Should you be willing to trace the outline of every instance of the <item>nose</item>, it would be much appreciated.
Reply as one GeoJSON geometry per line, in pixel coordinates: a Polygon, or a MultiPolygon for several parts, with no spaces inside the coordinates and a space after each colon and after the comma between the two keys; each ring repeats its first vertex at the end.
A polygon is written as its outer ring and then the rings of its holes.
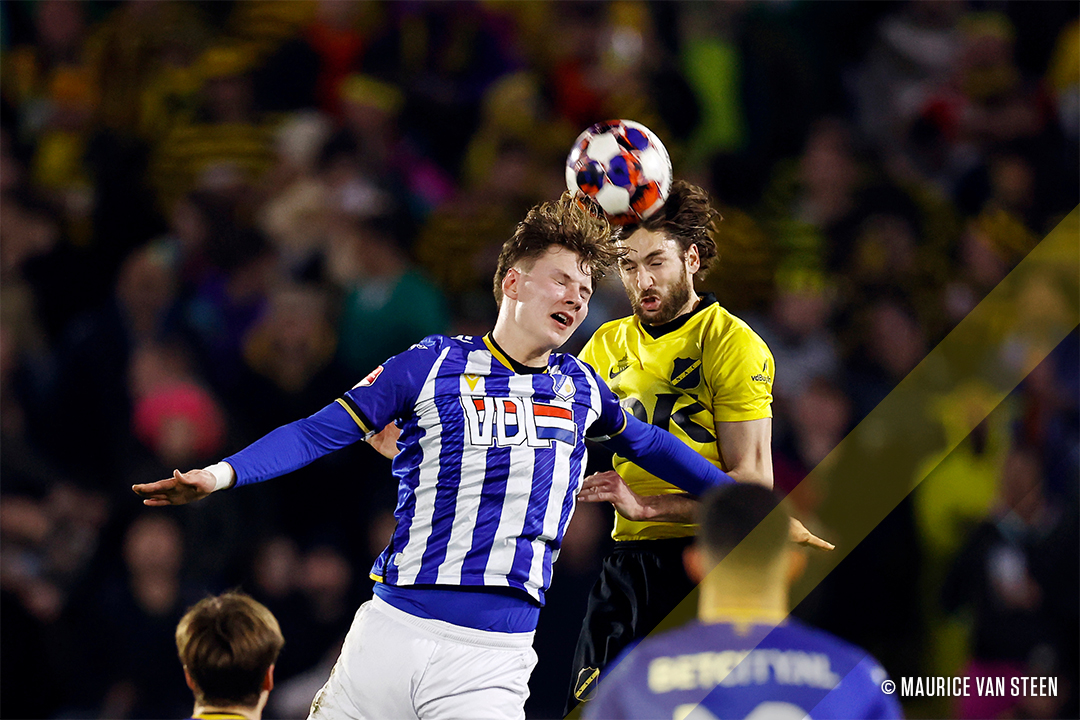
{"type": "Polygon", "coordinates": [[[641,268],[637,274],[636,280],[639,290],[645,291],[651,288],[654,283],[654,279],[651,273],[641,268]]]}

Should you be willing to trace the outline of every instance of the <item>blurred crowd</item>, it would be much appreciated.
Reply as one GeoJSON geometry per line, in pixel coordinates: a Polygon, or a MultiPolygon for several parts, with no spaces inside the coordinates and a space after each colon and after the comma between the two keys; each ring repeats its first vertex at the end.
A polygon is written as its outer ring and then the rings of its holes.
{"type": "MultiPolygon", "coordinates": [[[[562,192],[564,157],[576,135],[595,121],[622,116],[645,123],[668,144],[676,175],[708,187],[721,213],[720,262],[703,287],[762,334],[776,358],[774,449],[777,487],[789,491],[1080,201],[1080,22],[1075,2],[856,2],[387,2],[303,1],[169,2],[1,2],[0,267],[0,612],[3,617],[0,712],[5,717],[185,717],[191,705],[171,639],[183,610],[209,591],[241,586],[277,614],[286,639],[267,716],[300,718],[327,674],[356,607],[372,593],[366,570],[392,530],[395,495],[387,461],[365,445],[344,449],[286,478],[184,507],[148,510],[129,487],[217,461],[275,427],[320,409],[385,359],[430,333],[484,333],[496,317],[490,284],[499,247],[531,205],[562,192]]],[[[796,611],[806,618],[872,650],[892,674],[1058,675],[1062,697],[1003,700],[992,707],[936,700],[917,709],[928,717],[1057,717],[1076,712],[1080,346],[1074,331],[796,611]]],[[[607,544],[611,511],[589,505],[571,523],[538,634],[530,717],[559,717],[586,595],[607,544]]],[[[609,279],[596,295],[574,351],[600,323],[630,313],[619,283],[609,279]]],[[[979,387],[961,387],[937,420],[947,434],[979,387]]]]}

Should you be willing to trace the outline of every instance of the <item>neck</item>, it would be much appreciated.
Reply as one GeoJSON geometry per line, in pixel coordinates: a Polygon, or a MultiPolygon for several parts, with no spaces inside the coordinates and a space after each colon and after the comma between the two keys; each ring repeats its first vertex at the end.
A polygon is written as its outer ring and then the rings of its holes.
{"type": "Polygon", "coordinates": [[[491,336],[501,349],[514,360],[528,367],[546,367],[551,353],[551,348],[537,345],[535,340],[530,340],[519,326],[512,323],[501,312],[491,336]]]}
{"type": "Polygon", "coordinates": [[[763,578],[757,573],[718,573],[713,572],[701,584],[698,613],[699,620],[706,623],[732,622],[747,623],[777,624],[787,617],[789,611],[787,585],[776,578],[763,578]]]}
{"type": "Polygon", "coordinates": [[[695,289],[691,286],[690,294],[686,305],[682,309],[677,317],[691,312],[696,308],[702,298],[697,294],[695,289]]]}
{"type": "Polygon", "coordinates": [[[265,704],[267,697],[267,693],[263,693],[260,697],[258,704],[254,707],[244,706],[232,706],[210,705],[196,703],[193,712],[193,717],[197,718],[213,715],[229,715],[242,717],[251,720],[261,720],[262,710],[265,704]]]}

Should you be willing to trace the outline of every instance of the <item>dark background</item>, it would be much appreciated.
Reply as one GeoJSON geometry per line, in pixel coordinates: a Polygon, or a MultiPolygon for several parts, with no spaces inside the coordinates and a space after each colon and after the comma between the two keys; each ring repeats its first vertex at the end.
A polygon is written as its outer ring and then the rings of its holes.
{"type": "MultiPolygon", "coordinates": [[[[366,570],[389,534],[395,497],[387,463],[367,446],[349,448],[279,480],[179,508],[145,509],[129,486],[218,460],[273,428],[323,407],[384,359],[431,332],[483,333],[495,319],[489,284],[499,247],[528,208],[563,191],[563,161],[576,134],[596,121],[623,116],[647,124],[667,143],[676,175],[708,187],[723,216],[718,267],[700,284],[765,337],[776,357],[774,457],[777,487],[787,492],[1079,201],[1080,55],[1076,2],[427,3],[423,2],[2,2],[0,221],[0,714],[7,718],[184,717],[192,707],[171,639],[178,616],[203,594],[241,586],[277,613],[287,639],[267,717],[300,717],[324,680],[357,605],[372,594],[366,570]]],[[[799,615],[870,649],[893,675],[1057,675],[1063,697],[977,708],[933,700],[907,709],[925,717],[1077,717],[1077,601],[1078,344],[1075,332],[796,610],[799,615]]],[[[529,717],[559,716],[587,592],[607,544],[611,510],[581,505],[568,532],[538,633],[529,717]]],[[[600,324],[630,311],[616,279],[599,290],[572,351],[600,324]]],[[[941,430],[953,427],[971,388],[957,388],[956,404],[941,411],[941,430]]],[[[815,511],[823,496],[799,508],[808,526],[830,537],[815,511]]]]}

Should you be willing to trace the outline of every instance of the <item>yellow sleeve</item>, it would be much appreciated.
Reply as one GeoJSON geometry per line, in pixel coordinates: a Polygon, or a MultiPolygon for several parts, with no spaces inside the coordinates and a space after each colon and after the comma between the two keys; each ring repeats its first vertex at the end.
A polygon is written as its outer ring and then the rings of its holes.
{"type": "Polygon", "coordinates": [[[713,414],[715,422],[738,422],[772,417],[771,411],[774,364],[772,355],[764,341],[747,326],[741,324],[731,328],[720,338],[714,351],[705,354],[710,363],[706,367],[713,397],[713,414]]]}

